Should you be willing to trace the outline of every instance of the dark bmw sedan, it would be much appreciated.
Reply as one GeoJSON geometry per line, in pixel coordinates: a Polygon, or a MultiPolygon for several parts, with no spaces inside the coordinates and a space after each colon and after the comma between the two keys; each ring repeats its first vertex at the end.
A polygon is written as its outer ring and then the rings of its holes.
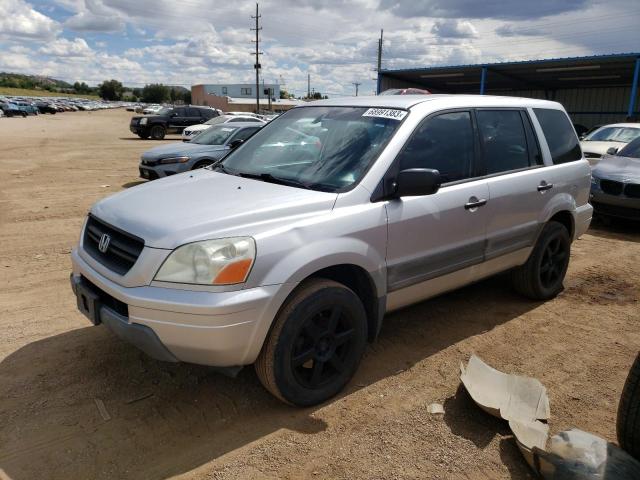
{"type": "Polygon", "coordinates": [[[228,151],[242,143],[262,127],[262,124],[252,123],[235,123],[215,126],[204,131],[189,142],[174,143],[153,148],[143,153],[139,165],[140,177],[150,180],[204,167],[210,165],[223,157],[228,151]]]}
{"type": "Polygon", "coordinates": [[[595,213],[602,215],[629,219],[640,220],[640,137],[628,144],[614,155],[605,155],[601,160],[592,170],[591,203],[594,208],[595,213]]]}

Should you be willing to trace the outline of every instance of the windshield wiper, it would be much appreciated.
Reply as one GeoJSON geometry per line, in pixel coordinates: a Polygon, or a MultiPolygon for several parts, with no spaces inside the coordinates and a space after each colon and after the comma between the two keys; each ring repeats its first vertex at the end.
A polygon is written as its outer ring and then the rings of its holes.
{"type": "Polygon", "coordinates": [[[239,171],[238,175],[244,178],[248,178],[260,180],[271,183],[304,188],[310,188],[305,184],[296,180],[273,176],[272,174],[268,173],[259,173],[261,174],[240,172],[239,171]]]}

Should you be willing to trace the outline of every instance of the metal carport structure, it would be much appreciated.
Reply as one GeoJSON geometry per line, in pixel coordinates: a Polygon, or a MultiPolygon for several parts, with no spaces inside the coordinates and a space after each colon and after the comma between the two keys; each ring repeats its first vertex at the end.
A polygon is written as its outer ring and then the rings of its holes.
{"type": "Polygon", "coordinates": [[[640,72],[640,53],[618,54],[495,63],[453,66],[423,67],[393,70],[380,70],[378,77],[378,92],[391,88],[418,88],[427,89],[434,93],[482,94],[516,96],[554,100],[563,104],[575,122],[588,126],[619,121],[638,116],[638,88],[640,72]]]}

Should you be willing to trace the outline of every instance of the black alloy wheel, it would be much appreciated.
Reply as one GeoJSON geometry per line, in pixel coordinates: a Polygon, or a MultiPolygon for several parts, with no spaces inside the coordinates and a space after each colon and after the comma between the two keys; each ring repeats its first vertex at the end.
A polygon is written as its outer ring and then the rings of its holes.
{"type": "Polygon", "coordinates": [[[526,263],[512,270],[511,276],[514,287],[518,292],[534,300],[548,300],[558,295],[563,289],[563,282],[569,265],[571,242],[569,232],[563,224],[555,221],[550,221],[544,226],[532,251],[526,263]]]}
{"type": "Polygon", "coordinates": [[[547,244],[542,256],[539,270],[541,283],[544,288],[550,289],[557,285],[559,280],[563,277],[568,263],[569,253],[568,246],[560,235],[551,238],[547,244]]]}
{"type": "Polygon", "coordinates": [[[335,305],[306,318],[293,345],[291,356],[291,368],[296,378],[301,385],[311,389],[316,389],[333,381],[343,373],[349,361],[349,357],[353,350],[354,339],[356,330],[353,324],[353,319],[344,311],[340,305],[335,305]]]}
{"type": "Polygon", "coordinates": [[[255,364],[255,369],[261,382],[273,395],[287,403],[298,406],[311,406],[325,401],[339,393],[350,380],[358,367],[366,346],[367,338],[367,317],[361,300],[351,289],[337,282],[321,278],[312,278],[302,283],[289,297],[277,316],[255,364]]]}

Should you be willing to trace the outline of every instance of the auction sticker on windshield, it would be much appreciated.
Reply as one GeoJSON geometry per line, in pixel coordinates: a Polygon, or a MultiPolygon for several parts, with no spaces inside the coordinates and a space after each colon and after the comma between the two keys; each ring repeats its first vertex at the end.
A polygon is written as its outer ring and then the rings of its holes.
{"type": "Polygon", "coordinates": [[[368,117],[372,117],[387,118],[396,120],[401,121],[405,117],[408,112],[403,110],[392,109],[374,108],[369,108],[362,116],[368,117]]]}

